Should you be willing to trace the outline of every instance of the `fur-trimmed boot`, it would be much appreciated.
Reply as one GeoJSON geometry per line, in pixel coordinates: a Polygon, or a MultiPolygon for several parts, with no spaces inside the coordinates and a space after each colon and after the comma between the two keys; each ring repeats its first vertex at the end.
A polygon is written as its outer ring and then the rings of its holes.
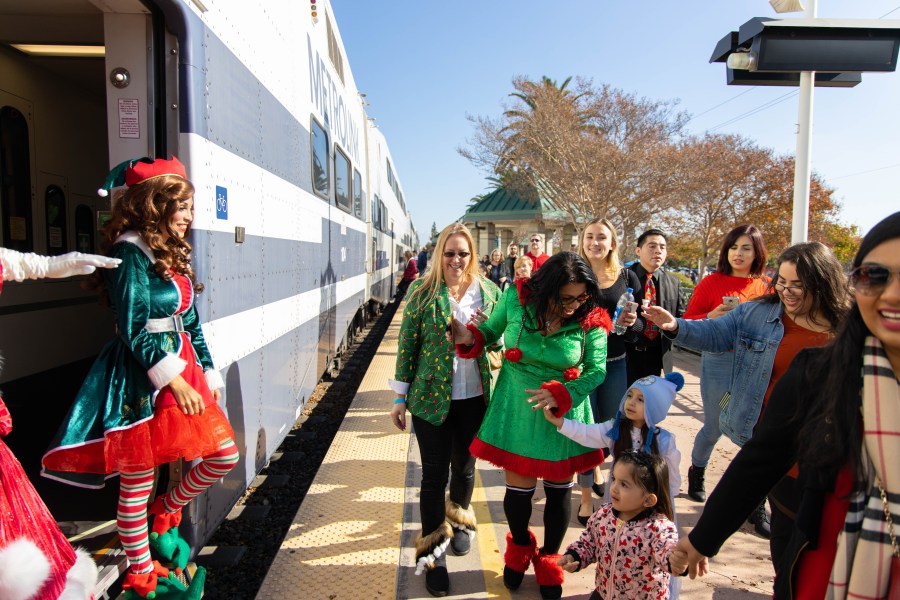
{"type": "Polygon", "coordinates": [[[453,534],[451,542],[451,546],[456,556],[464,556],[470,551],[471,543],[475,537],[477,522],[474,512],[471,507],[465,508],[453,501],[447,498],[445,504],[445,510],[446,520],[451,526],[453,530],[453,534]]]}
{"type": "Polygon", "coordinates": [[[416,559],[416,575],[420,575],[424,569],[426,573],[426,587],[430,594],[437,597],[446,596],[449,590],[449,576],[446,566],[446,550],[453,536],[453,531],[448,522],[444,521],[436,530],[425,536],[420,532],[415,541],[416,559]]]}
{"type": "Polygon", "coordinates": [[[530,542],[526,545],[522,545],[516,544],[513,540],[512,533],[508,532],[506,538],[506,550],[504,554],[504,568],[503,579],[505,587],[511,590],[515,590],[519,588],[530,563],[536,552],[536,539],[534,533],[529,529],[530,542]]]}
{"type": "Polygon", "coordinates": [[[541,549],[533,558],[536,580],[539,585],[542,599],[547,600],[554,600],[562,597],[562,585],[564,581],[564,570],[556,563],[562,556],[559,554],[547,554],[541,549]]]}

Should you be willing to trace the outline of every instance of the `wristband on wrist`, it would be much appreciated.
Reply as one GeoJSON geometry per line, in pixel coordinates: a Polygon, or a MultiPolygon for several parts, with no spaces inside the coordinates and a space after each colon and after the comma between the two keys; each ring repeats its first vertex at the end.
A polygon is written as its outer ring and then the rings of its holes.
{"type": "Polygon", "coordinates": [[[399,397],[394,400],[394,404],[398,404],[407,402],[406,401],[405,398],[401,397],[399,397]]]}

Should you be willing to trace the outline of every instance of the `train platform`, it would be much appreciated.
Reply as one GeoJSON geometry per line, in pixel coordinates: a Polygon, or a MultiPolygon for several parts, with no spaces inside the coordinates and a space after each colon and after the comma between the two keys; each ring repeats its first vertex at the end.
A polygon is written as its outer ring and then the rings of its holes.
{"type": "MultiPolygon", "coordinates": [[[[413,541],[419,529],[418,492],[421,470],[415,435],[395,429],[388,417],[394,395],[387,386],[387,379],[393,375],[402,310],[398,310],[383,340],[304,501],[301,506],[257,596],[260,600],[295,598],[335,600],[431,598],[421,576],[415,576],[413,541]]],[[[502,584],[503,556],[507,529],[503,511],[504,479],[502,470],[478,460],[472,506],[479,522],[471,553],[462,557],[448,556],[451,586],[448,598],[541,598],[532,570],[527,573],[520,589],[511,593],[502,584]]],[[[773,577],[767,542],[746,526],[728,541],[720,554],[711,561],[711,573],[703,579],[684,579],[680,596],[684,600],[733,600],[771,598],[773,577]]],[[[686,382],[663,425],[675,434],[681,454],[682,493],[675,500],[681,534],[690,530],[704,506],[686,497],[686,479],[693,437],[702,424],[702,407],[699,389],[699,356],[682,351],[675,352],[675,368],[684,374],[686,382]]],[[[738,448],[723,437],[707,469],[707,490],[712,489],[738,448]]],[[[594,566],[567,576],[563,589],[563,598],[586,598],[593,588],[594,566]]],[[[531,527],[542,540],[543,489],[538,484],[531,527]]],[[[582,529],[575,519],[578,501],[576,492],[573,496],[572,521],[563,546],[575,540],[582,529]]],[[[609,460],[601,468],[608,472],[609,460]]]]}

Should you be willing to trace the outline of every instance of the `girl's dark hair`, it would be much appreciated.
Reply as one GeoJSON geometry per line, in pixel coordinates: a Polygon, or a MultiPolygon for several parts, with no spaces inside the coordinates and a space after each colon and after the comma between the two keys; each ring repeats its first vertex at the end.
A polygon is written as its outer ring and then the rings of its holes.
{"type": "MultiPolygon", "coordinates": [[[[795,264],[797,273],[805,292],[805,298],[811,302],[809,313],[810,320],[818,325],[835,329],[843,320],[850,306],[850,300],[847,279],[840,263],[827,246],[818,242],[802,242],[787,248],[778,258],[778,267],[787,262],[795,264]]],[[[778,303],[780,299],[774,288],[778,278],[777,274],[770,284],[768,294],[760,297],[756,301],[768,303],[778,303]]]]}
{"type": "Polygon", "coordinates": [[[565,320],[563,324],[580,321],[600,304],[600,292],[595,275],[586,261],[573,252],[564,251],[550,257],[524,285],[529,292],[526,303],[533,307],[536,321],[534,330],[525,326],[531,331],[542,331],[547,323],[546,319],[552,306],[560,304],[560,291],[563,286],[572,283],[584,283],[589,298],[579,306],[572,317],[565,320]]]}
{"type": "Polygon", "coordinates": [[[740,225],[728,232],[725,237],[720,248],[717,266],[717,272],[727,275],[732,275],[733,269],[728,259],[728,251],[737,241],[742,236],[747,236],[751,241],[754,252],[754,259],[750,268],[750,275],[753,277],[758,277],[762,275],[766,265],[767,253],[764,241],[760,230],[756,227],[752,225],[740,225]]]}
{"type": "Polygon", "coordinates": [[[666,516],[670,521],[674,521],[673,505],[669,488],[669,475],[666,463],[658,454],[651,454],[639,450],[627,449],[616,455],[614,466],[620,463],[632,465],[632,473],[636,482],[647,492],[656,495],[657,502],[654,508],[658,512],[666,516]]]}
{"type": "MultiPolygon", "coordinates": [[[[871,333],[862,319],[857,303],[853,301],[850,309],[841,323],[832,342],[816,352],[804,374],[803,392],[798,400],[803,421],[801,425],[798,439],[801,465],[828,469],[833,475],[846,463],[855,471],[857,488],[865,484],[864,469],[861,458],[862,422],[860,414],[861,398],[863,384],[862,361],[865,340],[871,333]]],[[[900,237],[900,211],[878,223],[864,238],[853,262],[853,268],[860,266],[868,254],[881,243],[900,237]]]]}
{"type": "MultiPolygon", "coordinates": [[[[619,435],[617,440],[613,443],[612,454],[615,457],[632,447],[632,443],[631,432],[634,426],[630,419],[623,417],[619,420],[619,435]]],[[[658,430],[652,438],[650,446],[651,452],[656,455],[659,455],[658,442],[658,430]]],[[[641,446],[643,448],[650,430],[645,422],[640,431],[642,443],[641,446]]]]}

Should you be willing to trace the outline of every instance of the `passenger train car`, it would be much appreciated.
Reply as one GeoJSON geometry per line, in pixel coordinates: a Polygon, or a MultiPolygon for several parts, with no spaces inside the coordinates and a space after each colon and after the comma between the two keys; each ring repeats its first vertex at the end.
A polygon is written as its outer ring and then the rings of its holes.
{"type": "MultiPolygon", "coordinates": [[[[328,0],[244,2],[240,0],[0,0],[0,243],[9,248],[46,254],[100,251],[99,228],[107,217],[111,200],[95,193],[110,167],[133,157],[175,155],[185,163],[196,190],[192,241],[195,272],[207,288],[197,301],[208,343],[227,384],[224,407],[237,433],[243,463],[192,507],[190,536],[195,547],[208,538],[287,434],[322,375],[331,369],[367,314],[390,300],[405,251],[419,244],[385,137],[365,112],[328,0]]],[[[20,448],[29,440],[50,440],[92,358],[114,333],[113,317],[77,279],[6,284],[0,297],[0,348],[7,355],[0,383],[14,415],[20,448]]],[[[70,492],[61,483],[45,482],[39,488],[52,508],[70,492]]],[[[39,455],[23,458],[32,471],[39,455]]]]}

